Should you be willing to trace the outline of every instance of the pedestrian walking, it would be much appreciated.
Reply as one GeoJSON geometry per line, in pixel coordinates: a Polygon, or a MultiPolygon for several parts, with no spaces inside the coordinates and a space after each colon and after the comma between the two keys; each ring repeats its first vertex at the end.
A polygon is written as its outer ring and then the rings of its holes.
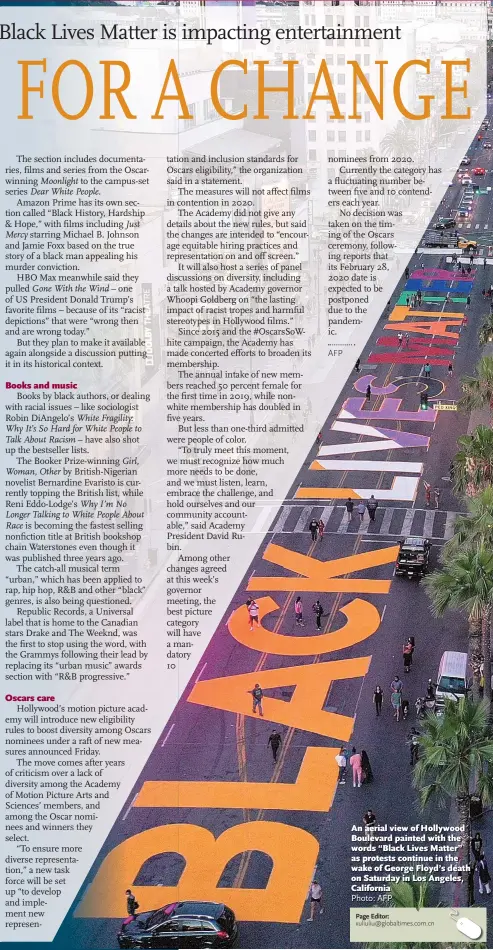
{"type": "Polygon", "coordinates": [[[482,294],[484,298],[486,295],[486,291],[484,287],[482,290],[482,294]]]}
{"type": "Polygon", "coordinates": [[[434,490],[434,494],[435,508],[437,509],[439,508],[439,504],[441,492],[439,488],[435,486],[434,490]]]}
{"type": "Polygon", "coordinates": [[[422,293],[420,289],[419,291],[418,289],[417,294],[418,303],[421,304],[422,298],[422,293]]]}
{"type": "Polygon", "coordinates": [[[398,342],[398,349],[401,349],[403,340],[403,336],[402,332],[399,332],[397,336],[398,342]]]}
{"type": "Polygon", "coordinates": [[[418,760],[419,756],[419,732],[413,726],[408,736],[408,741],[410,749],[410,762],[411,768],[415,766],[418,760]]]}
{"type": "Polygon", "coordinates": [[[318,523],[318,538],[320,542],[323,538],[325,525],[322,519],[321,518],[318,523]]]}
{"type": "Polygon", "coordinates": [[[404,669],[405,673],[409,673],[412,660],[412,646],[409,640],[403,645],[403,651],[404,669]]]}
{"type": "Polygon", "coordinates": [[[303,620],[303,604],[301,596],[297,596],[294,607],[295,614],[296,624],[302,626],[304,625],[303,620]]]}
{"type": "Polygon", "coordinates": [[[383,693],[381,687],[377,685],[374,691],[373,696],[373,702],[375,706],[376,717],[380,717],[382,707],[383,699],[383,693]]]}
{"type": "Polygon", "coordinates": [[[254,630],[253,629],[254,624],[258,626],[259,622],[259,606],[255,600],[248,600],[246,605],[248,610],[250,625],[250,630],[254,630]]]}
{"type": "Polygon", "coordinates": [[[402,694],[403,687],[404,685],[398,674],[395,674],[394,678],[390,685],[392,691],[401,692],[402,694]]]}
{"type": "Polygon", "coordinates": [[[370,520],[370,521],[375,522],[375,516],[378,505],[378,501],[375,499],[373,493],[367,503],[367,508],[370,520]]]}
{"type": "Polygon", "coordinates": [[[486,255],[483,260],[483,270],[486,266],[487,262],[486,255]]]}
{"type": "Polygon", "coordinates": [[[319,431],[316,441],[317,445],[320,445],[322,442],[322,431],[319,431]]]}
{"type": "Polygon", "coordinates": [[[449,377],[451,377],[453,373],[453,366],[451,362],[449,362],[448,367],[448,373],[449,377]]]}
{"type": "Polygon", "coordinates": [[[277,760],[278,752],[282,742],[282,738],[280,734],[277,730],[273,730],[268,740],[268,747],[270,745],[273,756],[274,762],[278,761],[277,760]]]}
{"type": "Polygon", "coordinates": [[[402,693],[399,691],[394,691],[391,695],[391,704],[394,711],[394,717],[398,723],[400,720],[401,709],[402,703],[402,693]]]}
{"type": "Polygon", "coordinates": [[[366,399],[368,402],[371,398],[372,393],[370,384],[369,383],[366,389],[366,399]]]}
{"type": "Polygon", "coordinates": [[[473,838],[471,838],[471,853],[475,864],[479,861],[483,852],[483,841],[481,835],[477,831],[473,838]]]}
{"type": "Polygon", "coordinates": [[[429,363],[430,362],[426,362],[424,366],[424,376],[426,379],[430,379],[431,367],[429,363]]]}
{"type": "Polygon", "coordinates": [[[355,365],[355,371],[359,373],[360,369],[361,362],[360,358],[357,358],[355,365]]]}
{"type": "Polygon", "coordinates": [[[318,598],[312,608],[315,614],[317,630],[321,630],[321,621],[323,614],[323,608],[318,598]]]}
{"type": "Polygon", "coordinates": [[[409,346],[410,338],[410,336],[408,332],[406,332],[405,335],[405,344],[404,344],[406,348],[409,346]]]}
{"type": "Polygon", "coordinates": [[[348,524],[350,521],[351,523],[353,518],[354,504],[353,500],[350,498],[348,498],[345,504],[346,509],[347,513],[347,518],[348,524]]]}
{"type": "Polygon", "coordinates": [[[347,761],[347,756],[344,747],[341,747],[339,753],[336,754],[335,759],[339,769],[338,783],[342,785],[345,784],[346,777],[347,761]]]}
{"type": "Polygon", "coordinates": [[[355,747],[353,745],[352,753],[350,759],[350,765],[352,769],[353,781],[353,788],[357,787],[361,787],[362,781],[362,769],[361,754],[357,752],[355,747]]]}
{"type": "Polygon", "coordinates": [[[320,884],[314,879],[311,885],[309,894],[310,900],[310,915],[308,919],[309,922],[313,922],[314,918],[315,910],[318,909],[320,915],[323,915],[322,896],[322,889],[320,884]]]}
{"type": "Polygon", "coordinates": [[[403,699],[402,702],[401,706],[402,716],[403,720],[407,720],[409,711],[409,702],[407,699],[403,699]]]}
{"type": "Polygon", "coordinates": [[[485,889],[487,895],[491,895],[491,890],[490,883],[491,879],[485,855],[483,851],[477,864],[479,883],[479,894],[482,895],[485,889]]]}
{"type": "Polygon", "coordinates": [[[126,898],[127,914],[128,916],[135,917],[137,909],[139,908],[139,904],[136,899],[135,896],[130,889],[127,889],[125,893],[126,898]]]}
{"type": "Polygon", "coordinates": [[[262,705],[263,695],[263,691],[258,683],[256,683],[253,689],[249,691],[251,693],[253,700],[253,714],[256,714],[257,708],[259,711],[259,715],[263,718],[263,709],[262,705]]]}
{"type": "Polygon", "coordinates": [[[470,295],[467,295],[466,302],[466,306],[469,306],[471,301],[471,299],[470,295]]]}
{"type": "Polygon", "coordinates": [[[363,823],[365,831],[365,837],[372,839],[374,838],[376,821],[376,817],[374,813],[370,808],[365,813],[363,817],[363,823]]]}
{"type": "Polygon", "coordinates": [[[450,292],[447,292],[446,297],[446,301],[447,303],[450,299],[450,292]]]}
{"type": "Polygon", "coordinates": [[[406,280],[409,279],[409,267],[406,267],[405,270],[405,276],[406,280]]]}
{"type": "Polygon", "coordinates": [[[425,493],[425,499],[426,507],[430,507],[431,497],[431,485],[425,481],[424,483],[425,493]]]}
{"type": "Polygon", "coordinates": [[[372,783],[374,778],[369,758],[367,752],[363,749],[361,752],[361,763],[363,774],[363,780],[366,785],[372,783]]]}
{"type": "Polygon", "coordinates": [[[312,519],[309,525],[309,529],[311,533],[311,537],[313,542],[317,541],[318,533],[318,520],[316,519],[312,519]]]}
{"type": "Polygon", "coordinates": [[[420,268],[422,269],[420,270],[424,270],[424,262],[421,262],[420,268]]]}
{"type": "Polygon", "coordinates": [[[471,266],[474,260],[474,255],[472,252],[470,255],[469,261],[470,259],[470,261],[471,266]]]}
{"type": "Polygon", "coordinates": [[[409,309],[410,306],[410,298],[408,295],[406,298],[406,304],[409,309]]]}
{"type": "Polygon", "coordinates": [[[360,518],[360,523],[363,523],[365,510],[366,510],[365,505],[363,501],[362,501],[358,504],[357,508],[357,512],[360,518]]]}

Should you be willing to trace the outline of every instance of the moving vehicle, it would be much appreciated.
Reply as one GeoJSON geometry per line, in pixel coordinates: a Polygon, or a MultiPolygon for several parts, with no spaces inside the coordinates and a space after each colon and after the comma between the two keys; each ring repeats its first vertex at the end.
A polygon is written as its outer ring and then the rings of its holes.
{"type": "Polygon", "coordinates": [[[395,569],[395,575],[406,575],[410,578],[420,578],[426,574],[429,566],[431,544],[428,539],[421,537],[409,537],[400,541],[400,549],[397,558],[395,569]]]}
{"type": "Polygon", "coordinates": [[[445,231],[429,230],[425,232],[420,244],[425,247],[459,248],[471,251],[476,251],[477,247],[477,241],[466,239],[460,236],[456,237],[451,233],[445,231]]]}
{"type": "Polygon", "coordinates": [[[477,176],[484,176],[486,173],[486,169],[482,167],[475,167],[473,170],[473,174],[477,176]]]}
{"type": "Polygon", "coordinates": [[[483,146],[483,148],[489,150],[493,148],[492,143],[488,142],[485,142],[483,146]]]}
{"type": "Polygon", "coordinates": [[[434,226],[434,230],[443,230],[455,227],[456,222],[454,218],[439,218],[438,222],[434,226]]]}
{"type": "Polygon", "coordinates": [[[234,912],[223,904],[203,901],[184,901],[170,904],[159,909],[138,914],[125,919],[117,936],[119,948],[178,948],[208,948],[231,947],[239,934],[234,912]]]}
{"type": "Polygon", "coordinates": [[[467,156],[466,156],[461,160],[460,165],[462,166],[466,166],[470,165],[471,161],[471,159],[467,156]]]}
{"type": "Polygon", "coordinates": [[[436,690],[436,702],[437,706],[444,705],[446,699],[450,699],[456,701],[467,694],[467,664],[468,658],[466,653],[447,651],[442,656],[439,667],[436,690]]]}
{"type": "Polygon", "coordinates": [[[470,185],[472,184],[472,180],[469,175],[466,175],[462,177],[461,182],[462,185],[470,185]]]}

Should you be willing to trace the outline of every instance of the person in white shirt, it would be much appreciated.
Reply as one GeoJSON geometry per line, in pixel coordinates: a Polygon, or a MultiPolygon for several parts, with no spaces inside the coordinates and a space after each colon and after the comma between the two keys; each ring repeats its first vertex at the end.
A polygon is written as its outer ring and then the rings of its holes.
{"type": "Polygon", "coordinates": [[[311,885],[309,894],[310,900],[310,916],[308,919],[311,923],[314,918],[315,909],[318,907],[320,914],[323,914],[322,899],[322,889],[320,884],[314,879],[311,885]]]}
{"type": "Polygon", "coordinates": [[[345,777],[347,764],[347,760],[346,753],[344,747],[341,747],[339,753],[335,755],[335,760],[339,768],[339,775],[338,780],[339,784],[345,784],[345,777]]]}

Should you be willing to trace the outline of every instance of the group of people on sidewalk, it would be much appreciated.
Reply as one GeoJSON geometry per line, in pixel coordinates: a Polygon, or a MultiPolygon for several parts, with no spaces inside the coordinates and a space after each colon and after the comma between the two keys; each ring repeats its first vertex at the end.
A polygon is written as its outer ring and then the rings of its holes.
{"type": "MultiPolygon", "coordinates": [[[[362,524],[364,519],[365,511],[368,511],[370,521],[375,521],[375,516],[378,506],[378,502],[372,494],[366,503],[362,500],[360,501],[356,507],[356,511],[362,524]]],[[[345,504],[347,515],[348,524],[352,522],[355,505],[353,499],[349,497],[345,504]]]]}

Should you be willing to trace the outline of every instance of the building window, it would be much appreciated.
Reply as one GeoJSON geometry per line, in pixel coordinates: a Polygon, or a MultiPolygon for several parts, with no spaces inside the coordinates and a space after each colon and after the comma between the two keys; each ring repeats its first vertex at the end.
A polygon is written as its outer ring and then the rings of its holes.
{"type": "Polygon", "coordinates": [[[341,104],[341,105],[346,103],[346,96],[345,92],[341,92],[337,96],[339,104],[341,104]]]}
{"type": "Polygon", "coordinates": [[[344,73],[341,73],[337,74],[337,84],[340,85],[345,85],[346,80],[346,76],[344,73]]]}
{"type": "Polygon", "coordinates": [[[364,66],[369,66],[370,64],[370,58],[369,54],[365,54],[364,57],[364,66]]]}
{"type": "Polygon", "coordinates": [[[203,108],[204,120],[206,122],[211,121],[217,118],[218,114],[214,108],[213,103],[211,99],[204,100],[203,108]]]}
{"type": "Polygon", "coordinates": [[[340,66],[344,66],[345,64],[345,59],[344,55],[339,55],[338,53],[337,58],[337,65],[340,66]]]}
{"type": "Polygon", "coordinates": [[[327,157],[328,159],[336,157],[335,156],[335,150],[332,149],[327,151],[327,157]]]}
{"type": "Polygon", "coordinates": [[[196,105],[197,104],[193,103],[188,104],[189,108],[192,118],[186,118],[179,121],[178,129],[186,131],[195,127],[197,123],[196,116],[196,105]]]}
{"type": "Polygon", "coordinates": [[[317,160],[317,150],[315,149],[309,149],[308,153],[308,157],[309,161],[314,162],[317,160]]]}
{"type": "Polygon", "coordinates": [[[327,141],[334,141],[335,139],[335,131],[331,130],[330,130],[328,131],[327,132],[327,141]]]}
{"type": "Polygon", "coordinates": [[[315,82],[315,73],[313,72],[309,73],[308,74],[308,83],[310,84],[314,84],[315,82]]]}
{"type": "Polygon", "coordinates": [[[346,142],[346,132],[344,131],[340,131],[338,134],[338,138],[339,142],[346,142]]]}
{"type": "Polygon", "coordinates": [[[356,134],[356,142],[361,142],[362,140],[362,133],[361,131],[357,131],[356,134]]]}
{"type": "Polygon", "coordinates": [[[371,114],[369,111],[365,111],[364,114],[364,121],[365,123],[369,123],[371,120],[371,114]]]}
{"type": "Polygon", "coordinates": [[[332,27],[333,25],[333,16],[331,15],[326,15],[325,18],[325,25],[328,27],[332,27]]]}
{"type": "Polygon", "coordinates": [[[316,140],[316,131],[314,130],[309,130],[308,133],[308,141],[313,142],[317,141],[316,140]]]}
{"type": "Polygon", "coordinates": [[[371,132],[368,128],[368,130],[365,130],[364,137],[365,135],[365,141],[370,141],[371,137],[371,132]]]}

